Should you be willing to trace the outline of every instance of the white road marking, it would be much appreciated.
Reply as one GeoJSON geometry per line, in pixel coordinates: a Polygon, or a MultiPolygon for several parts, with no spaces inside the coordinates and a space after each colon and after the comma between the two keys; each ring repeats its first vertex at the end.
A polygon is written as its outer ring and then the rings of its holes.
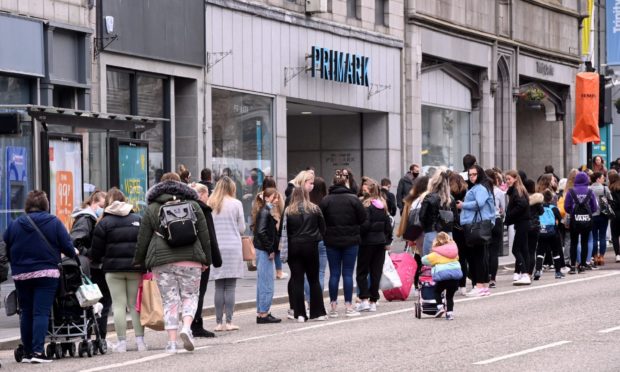
{"type": "Polygon", "coordinates": [[[601,334],[609,333],[620,330],[620,326],[615,327],[602,330],[599,330],[598,333],[603,333],[601,334]]]}
{"type": "MultiPolygon", "coordinates": [[[[339,325],[344,323],[370,320],[403,313],[413,312],[413,307],[408,308],[351,318],[346,318],[339,320],[330,320],[323,322],[310,322],[311,325],[300,328],[261,335],[238,340],[231,342],[233,344],[237,344],[279,336],[339,325]]],[[[604,278],[620,275],[620,271],[615,271],[610,273],[602,275],[590,276],[583,278],[569,280],[548,284],[510,290],[493,294],[487,297],[474,297],[455,300],[455,303],[491,299],[498,296],[521,292],[541,289],[604,278]]],[[[137,364],[148,361],[160,359],[172,356],[173,354],[160,353],[148,357],[121,363],[99,367],[92,369],[83,370],[80,372],[93,372],[137,364]]],[[[208,346],[196,347],[196,351],[216,346],[214,345],[206,345],[208,346]]],[[[499,357],[504,359],[518,355],[509,354],[510,356],[499,357]]],[[[550,344],[551,346],[547,345],[541,348],[553,347],[559,345],[550,344]]],[[[529,350],[537,351],[541,347],[529,350]]],[[[561,341],[561,343],[568,343],[571,341],[561,341]]],[[[532,352],[527,350],[519,353],[532,352]]],[[[285,303],[277,306],[287,306],[285,303]]],[[[249,310],[248,313],[253,312],[253,310],[249,310]]],[[[183,349],[180,353],[185,352],[183,349]]],[[[481,362],[475,363],[480,365],[481,362]]],[[[204,317],[207,319],[212,317],[204,317]]],[[[489,362],[484,364],[493,363],[489,362]]]]}
{"type": "Polygon", "coordinates": [[[473,363],[475,365],[485,365],[493,363],[499,361],[519,356],[543,350],[550,348],[556,347],[570,343],[572,341],[559,341],[553,343],[537,347],[506,355],[486,360],[473,363]]]}

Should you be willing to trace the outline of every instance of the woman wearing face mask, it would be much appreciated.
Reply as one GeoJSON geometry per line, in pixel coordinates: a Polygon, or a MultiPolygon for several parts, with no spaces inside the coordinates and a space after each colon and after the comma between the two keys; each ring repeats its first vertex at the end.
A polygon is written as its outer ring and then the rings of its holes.
{"type": "MultiPolygon", "coordinates": [[[[72,216],[74,220],[70,234],[73,244],[78,250],[80,255],[90,258],[90,252],[96,221],[103,215],[106,193],[102,191],[96,191],[82,204],[81,209],[74,211],[72,216]]],[[[98,285],[104,297],[99,301],[103,306],[98,323],[102,339],[105,340],[107,333],[107,320],[112,301],[108,286],[105,278],[105,274],[101,268],[101,262],[91,262],[90,267],[90,275],[93,282],[98,285]]]]}

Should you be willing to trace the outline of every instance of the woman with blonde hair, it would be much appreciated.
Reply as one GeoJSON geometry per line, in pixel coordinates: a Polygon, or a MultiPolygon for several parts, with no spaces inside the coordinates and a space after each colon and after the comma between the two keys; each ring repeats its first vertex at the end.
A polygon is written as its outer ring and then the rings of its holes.
{"type": "Polygon", "coordinates": [[[289,256],[288,263],[291,270],[291,278],[289,286],[293,313],[293,318],[303,323],[308,319],[304,302],[304,277],[307,277],[310,290],[309,302],[310,306],[309,316],[310,320],[327,320],[319,278],[319,254],[318,245],[325,231],[325,221],[319,207],[311,202],[307,191],[302,187],[295,187],[291,195],[290,203],[285,212],[289,256]]]}
{"type": "Polygon", "coordinates": [[[232,323],[235,301],[236,280],[244,277],[244,263],[242,253],[241,235],[246,229],[242,204],[236,197],[236,184],[230,177],[224,176],[217,182],[212,196],[208,198],[207,204],[212,210],[213,221],[222,262],[221,267],[213,267],[211,275],[215,282],[215,291],[214,300],[216,320],[216,332],[237,330],[240,328],[232,323]],[[224,309],[226,310],[226,324],[223,323],[224,309]]]}
{"type": "Polygon", "coordinates": [[[392,240],[392,229],[386,202],[382,197],[379,184],[375,180],[368,178],[362,187],[363,193],[362,203],[366,211],[367,219],[361,226],[361,242],[358,255],[356,278],[359,291],[359,297],[361,301],[356,308],[357,312],[364,311],[376,312],[376,304],[379,299],[379,284],[381,277],[383,265],[385,258],[385,250],[389,250],[392,240]],[[370,273],[370,287],[368,281],[368,276],[370,273]]]}
{"type": "Polygon", "coordinates": [[[423,200],[420,209],[420,220],[424,232],[423,255],[427,255],[431,250],[433,242],[438,232],[445,232],[451,235],[454,224],[454,218],[457,214],[454,200],[451,195],[448,170],[444,167],[439,167],[429,182],[428,189],[428,193],[423,200]]]}

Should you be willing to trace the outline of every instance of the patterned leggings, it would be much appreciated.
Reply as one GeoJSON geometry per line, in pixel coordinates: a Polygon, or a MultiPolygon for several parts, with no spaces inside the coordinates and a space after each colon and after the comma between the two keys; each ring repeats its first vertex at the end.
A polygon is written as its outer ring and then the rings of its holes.
{"type": "Polygon", "coordinates": [[[179,319],[179,305],[181,302],[182,308],[182,317],[189,316],[193,318],[196,312],[198,302],[198,298],[201,275],[201,268],[193,267],[178,266],[173,264],[167,264],[153,268],[153,269],[162,298],[164,313],[165,330],[171,330],[178,329],[179,319]]]}

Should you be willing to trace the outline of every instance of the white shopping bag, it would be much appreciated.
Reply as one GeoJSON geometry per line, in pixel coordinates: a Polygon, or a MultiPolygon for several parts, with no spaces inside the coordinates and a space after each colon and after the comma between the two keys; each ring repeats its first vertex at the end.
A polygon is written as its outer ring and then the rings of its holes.
{"type": "Polygon", "coordinates": [[[76,296],[81,307],[84,308],[92,306],[99,302],[99,301],[103,296],[97,284],[93,284],[87,276],[83,276],[84,280],[84,284],[81,285],[75,293],[76,296]]]}
{"type": "Polygon", "coordinates": [[[380,282],[380,290],[388,290],[401,287],[402,283],[398,273],[392,261],[388,251],[386,251],[385,256],[382,274],[380,282]]]}

